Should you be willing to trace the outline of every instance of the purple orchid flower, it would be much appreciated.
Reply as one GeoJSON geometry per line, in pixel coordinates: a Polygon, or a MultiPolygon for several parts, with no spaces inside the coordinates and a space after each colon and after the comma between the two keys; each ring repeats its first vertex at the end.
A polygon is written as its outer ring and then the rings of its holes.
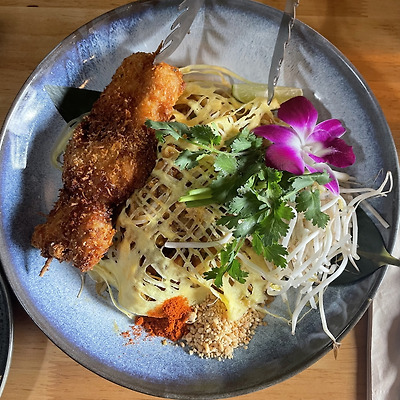
{"type": "Polygon", "coordinates": [[[278,111],[278,118],[286,123],[289,127],[278,125],[265,125],[254,129],[254,133],[271,141],[271,145],[267,148],[265,156],[266,165],[273,168],[290,172],[296,175],[304,174],[305,168],[311,173],[327,171],[332,180],[325,186],[335,194],[339,194],[339,184],[329,164],[336,167],[342,168],[352,165],[355,161],[355,156],[352,147],[348,145],[340,137],[345,133],[345,129],[338,119],[330,119],[317,124],[318,113],[310,101],[301,95],[283,103],[278,111]]]}

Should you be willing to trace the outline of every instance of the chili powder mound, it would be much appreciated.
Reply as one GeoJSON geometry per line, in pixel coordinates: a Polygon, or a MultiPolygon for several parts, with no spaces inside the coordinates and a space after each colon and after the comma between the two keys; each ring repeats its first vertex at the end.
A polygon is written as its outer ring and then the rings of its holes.
{"type": "Polygon", "coordinates": [[[178,296],[167,300],[161,305],[149,312],[148,316],[140,316],[136,318],[135,323],[142,326],[148,334],[155,336],[160,336],[175,341],[179,340],[187,331],[187,322],[189,317],[192,313],[192,309],[189,305],[188,300],[182,296],[178,296]]]}

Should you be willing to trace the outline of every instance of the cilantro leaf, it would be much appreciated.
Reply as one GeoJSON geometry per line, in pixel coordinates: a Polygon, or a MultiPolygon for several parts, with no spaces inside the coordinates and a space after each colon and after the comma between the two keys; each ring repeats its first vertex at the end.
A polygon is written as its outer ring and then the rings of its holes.
{"type": "Polygon", "coordinates": [[[226,175],[232,174],[236,171],[237,167],[237,162],[236,158],[232,156],[228,153],[221,153],[216,156],[214,164],[214,167],[216,171],[220,171],[226,175]]]}
{"type": "Polygon", "coordinates": [[[310,186],[315,182],[316,182],[321,185],[328,183],[331,179],[329,175],[325,170],[324,172],[320,173],[319,172],[315,173],[301,175],[297,175],[290,178],[289,179],[289,180],[292,184],[293,189],[297,191],[299,191],[304,188],[308,186],[310,186]]]}
{"type": "Polygon", "coordinates": [[[217,130],[210,126],[206,125],[197,125],[190,128],[187,132],[187,137],[189,141],[203,145],[210,145],[212,146],[219,145],[221,141],[221,137],[217,130]]]}
{"type": "Polygon", "coordinates": [[[274,181],[272,182],[268,182],[267,186],[267,190],[266,193],[268,198],[271,199],[278,199],[281,197],[282,193],[282,189],[278,182],[274,181]]]}
{"type": "Polygon", "coordinates": [[[220,251],[220,267],[215,267],[210,270],[205,272],[204,275],[205,279],[213,279],[216,287],[221,287],[223,283],[223,276],[227,273],[234,279],[241,283],[245,283],[245,279],[248,275],[248,272],[241,269],[241,264],[236,258],[237,254],[241,247],[244,242],[235,240],[228,244],[225,249],[220,251]]]}
{"type": "Polygon", "coordinates": [[[286,267],[287,263],[285,256],[288,255],[287,249],[281,245],[276,243],[266,247],[264,247],[264,253],[263,251],[264,258],[265,258],[269,261],[282,268],[286,267]]]}
{"type": "Polygon", "coordinates": [[[221,287],[223,283],[223,277],[227,271],[224,269],[219,267],[215,267],[208,271],[204,272],[203,277],[207,280],[213,280],[216,287],[221,287]]]}
{"type": "Polygon", "coordinates": [[[252,148],[256,149],[261,147],[262,143],[262,138],[258,137],[251,133],[248,129],[244,129],[243,131],[239,132],[239,134],[226,144],[231,148],[232,153],[239,153],[252,148]]]}
{"type": "Polygon", "coordinates": [[[176,140],[181,138],[188,133],[190,128],[186,125],[182,123],[176,122],[160,122],[149,120],[148,119],[145,123],[146,126],[155,130],[155,134],[158,141],[163,142],[165,141],[164,137],[170,135],[176,140]]]}
{"type": "Polygon", "coordinates": [[[217,222],[217,225],[223,225],[232,230],[236,228],[240,221],[240,216],[230,215],[224,215],[226,216],[222,216],[217,222]]]}
{"type": "Polygon", "coordinates": [[[300,212],[304,212],[305,217],[315,225],[316,225],[320,228],[324,228],[329,220],[329,216],[321,211],[320,206],[320,197],[319,190],[312,191],[308,190],[309,191],[303,191],[298,194],[296,198],[296,209],[300,212]]]}
{"type": "Polygon", "coordinates": [[[268,183],[273,182],[280,183],[282,182],[283,172],[269,167],[264,166],[266,167],[262,169],[261,168],[259,175],[260,179],[262,179],[268,182],[268,183]]]}
{"type": "Polygon", "coordinates": [[[288,222],[295,216],[292,210],[289,206],[282,202],[277,202],[279,203],[274,204],[270,211],[260,223],[260,227],[261,226],[264,233],[262,238],[263,244],[266,247],[276,243],[279,239],[287,234],[289,226],[288,222]]]}
{"type": "Polygon", "coordinates": [[[264,248],[263,243],[261,239],[259,234],[255,233],[252,236],[252,247],[255,252],[259,255],[263,254],[264,248]]]}
{"type": "Polygon", "coordinates": [[[229,203],[237,194],[239,189],[246,184],[253,175],[257,174],[262,163],[259,155],[254,153],[244,156],[237,160],[237,167],[236,172],[228,175],[218,175],[217,177],[210,185],[213,192],[213,202],[219,204],[229,203]]]}
{"type": "Polygon", "coordinates": [[[246,192],[241,195],[234,197],[232,201],[228,205],[228,212],[234,214],[239,214],[244,217],[250,216],[255,214],[259,212],[264,203],[259,200],[256,195],[252,192],[246,192]]]}
{"type": "Polygon", "coordinates": [[[246,279],[244,279],[248,276],[248,272],[241,269],[241,265],[239,261],[235,258],[232,262],[228,271],[229,275],[240,283],[245,283],[246,279]]]}
{"type": "Polygon", "coordinates": [[[205,151],[201,150],[194,152],[187,150],[183,150],[185,151],[181,152],[175,161],[175,164],[181,169],[191,169],[198,165],[200,159],[206,154],[205,151]]]}
{"type": "Polygon", "coordinates": [[[241,219],[235,228],[233,234],[236,238],[241,238],[239,237],[245,238],[245,237],[250,235],[257,229],[257,225],[259,217],[257,215],[253,215],[246,218],[241,219]]]}
{"type": "Polygon", "coordinates": [[[292,176],[287,180],[291,185],[291,190],[289,190],[285,197],[286,198],[291,201],[294,201],[296,194],[307,187],[311,187],[315,182],[321,185],[328,183],[331,179],[328,173],[325,171],[321,173],[315,173],[300,175],[292,176]]]}
{"type": "Polygon", "coordinates": [[[252,237],[252,246],[254,250],[257,254],[261,255],[269,261],[282,268],[286,267],[287,263],[285,256],[288,255],[287,249],[281,245],[277,243],[265,246],[261,237],[259,233],[255,233],[252,237]]]}
{"type": "Polygon", "coordinates": [[[234,198],[227,206],[227,211],[229,215],[222,217],[218,222],[219,224],[223,224],[233,229],[234,236],[238,238],[242,237],[243,238],[253,233],[257,227],[259,219],[262,214],[266,204],[259,200],[255,194],[251,192],[246,192],[241,195],[234,198]]]}

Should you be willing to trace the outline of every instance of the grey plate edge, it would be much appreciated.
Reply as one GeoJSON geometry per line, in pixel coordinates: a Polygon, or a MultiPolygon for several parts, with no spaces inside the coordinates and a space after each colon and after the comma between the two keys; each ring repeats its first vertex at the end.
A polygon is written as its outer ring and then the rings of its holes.
{"type": "Polygon", "coordinates": [[[12,310],[11,298],[5,282],[2,276],[0,274],[0,289],[3,293],[4,297],[6,300],[6,307],[8,314],[9,319],[8,346],[8,352],[5,366],[0,366],[2,369],[0,372],[2,372],[2,375],[0,375],[0,397],[2,396],[7,380],[11,365],[13,351],[14,333],[13,311],[12,310]]]}

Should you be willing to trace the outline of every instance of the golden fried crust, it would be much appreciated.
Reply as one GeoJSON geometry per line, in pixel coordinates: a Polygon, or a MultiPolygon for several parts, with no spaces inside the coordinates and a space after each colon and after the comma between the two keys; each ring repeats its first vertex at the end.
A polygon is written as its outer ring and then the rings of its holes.
{"type": "Polygon", "coordinates": [[[111,211],[105,204],[97,202],[87,202],[78,197],[70,196],[62,190],[60,196],[49,216],[47,222],[36,227],[32,240],[33,245],[41,250],[41,255],[46,258],[55,258],[61,261],[67,261],[72,262],[75,266],[84,271],[89,269],[100,260],[99,256],[104,254],[111,245],[113,236],[115,232],[111,223],[111,211]]]}
{"type": "Polygon", "coordinates": [[[116,132],[105,137],[88,140],[85,134],[87,121],[81,124],[75,133],[74,138],[70,143],[65,154],[63,177],[64,185],[67,190],[87,200],[101,201],[108,205],[118,204],[127,199],[134,190],[143,186],[155,164],[156,156],[156,142],[153,132],[145,128],[132,126],[131,120],[116,132]]]}
{"type": "Polygon", "coordinates": [[[93,106],[90,116],[91,120],[91,127],[88,134],[99,135],[111,126],[118,126],[130,119],[136,127],[143,125],[147,119],[158,121],[166,121],[170,119],[175,104],[178,98],[183,93],[184,83],[181,74],[177,68],[164,63],[153,65],[155,55],[146,53],[135,53],[124,60],[115,73],[110,83],[93,106]]]}
{"type": "Polygon", "coordinates": [[[114,209],[129,197],[134,190],[143,186],[155,165],[156,157],[156,141],[153,131],[144,126],[145,120],[165,121],[169,120],[178,97],[182,94],[184,87],[182,76],[178,69],[164,63],[153,65],[155,54],[137,53],[125,59],[114,75],[110,83],[93,106],[92,110],[75,131],[66,149],[62,176],[64,185],[59,198],[44,224],[39,225],[35,228],[32,238],[32,244],[41,250],[41,254],[48,259],[55,258],[61,261],[70,261],[83,271],[89,270],[100,260],[111,244],[111,240],[114,233],[111,222],[111,216],[114,209]]]}
{"type": "Polygon", "coordinates": [[[72,140],[67,147],[64,159],[63,179],[65,187],[73,193],[79,192],[82,197],[91,198],[109,203],[119,203],[125,200],[134,189],[142,187],[154,167],[156,158],[156,140],[152,131],[143,126],[146,120],[165,121],[170,119],[174,105],[183,90],[183,81],[178,69],[163,63],[153,66],[154,54],[138,53],[125,59],[114,75],[112,80],[93,107],[92,111],[75,132],[72,140]]]}

